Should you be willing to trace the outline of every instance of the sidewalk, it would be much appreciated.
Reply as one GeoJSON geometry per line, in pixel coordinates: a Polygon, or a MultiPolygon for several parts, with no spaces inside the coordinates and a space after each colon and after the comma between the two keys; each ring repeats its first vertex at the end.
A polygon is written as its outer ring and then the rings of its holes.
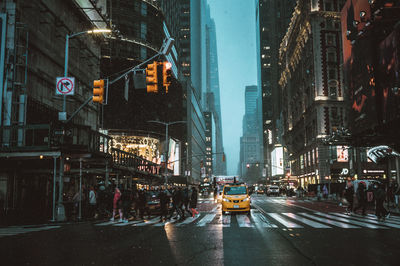
{"type": "MultiPolygon", "coordinates": [[[[341,200],[337,199],[331,195],[329,195],[327,199],[321,198],[318,201],[318,197],[309,197],[305,196],[302,198],[297,198],[296,196],[292,197],[297,199],[302,200],[306,199],[311,201],[320,202],[324,202],[330,204],[341,206],[341,200]]],[[[400,210],[393,207],[388,207],[387,201],[386,203],[385,201],[384,207],[392,214],[399,215],[400,217],[400,210]]],[[[373,207],[369,204],[367,204],[367,209],[371,209],[371,207],[373,207]]],[[[372,208],[373,210],[374,208],[374,207],[372,208]]]]}

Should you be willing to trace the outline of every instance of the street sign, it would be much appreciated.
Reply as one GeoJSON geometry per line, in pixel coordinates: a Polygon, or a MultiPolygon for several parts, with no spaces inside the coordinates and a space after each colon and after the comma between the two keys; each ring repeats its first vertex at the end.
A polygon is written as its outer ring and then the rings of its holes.
{"type": "Polygon", "coordinates": [[[73,77],[57,77],[56,86],[56,94],[59,95],[74,95],[75,83],[75,78],[73,77]]]}

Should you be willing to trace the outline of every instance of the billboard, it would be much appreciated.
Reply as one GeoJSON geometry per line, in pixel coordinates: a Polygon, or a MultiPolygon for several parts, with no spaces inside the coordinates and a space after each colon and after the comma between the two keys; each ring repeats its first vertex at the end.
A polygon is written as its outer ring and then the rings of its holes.
{"type": "Polygon", "coordinates": [[[348,162],[348,151],[349,147],[347,146],[338,146],[336,147],[337,151],[336,149],[337,157],[337,162],[348,162]]]}
{"type": "Polygon", "coordinates": [[[2,102],[3,96],[2,94],[4,90],[3,91],[4,78],[5,72],[4,74],[5,66],[4,64],[5,60],[5,52],[6,32],[6,14],[4,13],[0,13],[0,127],[2,124],[2,102]]]}
{"type": "Polygon", "coordinates": [[[358,37],[368,22],[371,16],[370,6],[368,0],[348,0],[342,9],[341,18],[342,34],[343,56],[343,66],[345,82],[350,103],[349,123],[351,132],[356,135],[379,124],[379,117],[377,101],[376,82],[376,72],[374,62],[374,57],[375,51],[373,36],[358,37]]]}
{"type": "Polygon", "coordinates": [[[272,176],[281,175],[285,174],[284,173],[283,164],[283,147],[276,147],[271,153],[271,170],[272,176]]]}
{"type": "Polygon", "coordinates": [[[400,117],[400,93],[399,89],[400,85],[400,29],[397,28],[380,43],[378,55],[379,55],[379,61],[378,68],[379,78],[378,82],[379,94],[382,100],[381,108],[380,112],[382,116],[382,124],[386,124],[399,119],[400,117]]]}

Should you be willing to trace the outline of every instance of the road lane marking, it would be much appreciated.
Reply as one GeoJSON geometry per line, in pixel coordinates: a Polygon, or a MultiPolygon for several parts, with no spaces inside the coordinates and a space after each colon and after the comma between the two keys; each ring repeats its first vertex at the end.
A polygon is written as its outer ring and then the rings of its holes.
{"type": "MultiPolygon", "coordinates": [[[[385,221],[380,221],[372,219],[359,217],[351,216],[350,217],[353,219],[361,221],[365,221],[371,223],[379,225],[384,225],[386,226],[395,228],[400,229],[400,225],[385,221]]],[[[348,215],[341,213],[332,213],[330,214],[335,215],[348,218],[349,217],[348,215]]]]}
{"type": "Polygon", "coordinates": [[[222,215],[222,221],[223,227],[230,227],[231,221],[231,215],[222,215]]]}
{"type": "Polygon", "coordinates": [[[209,223],[213,220],[216,215],[216,213],[212,213],[214,214],[206,214],[197,224],[197,226],[202,227],[203,227],[208,223],[209,223]]]}
{"type": "Polygon", "coordinates": [[[282,214],[288,216],[288,217],[301,222],[314,228],[332,228],[332,227],[307,219],[297,215],[293,213],[284,213],[282,214]]]}
{"type": "Polygon", "coordinates": [[[252,218],[257,226],[258,225],[262,227],[271,228],[277,228],[278,226],[269,222],[265,216],[260,213],[256,213],[252,210],[251,214],[252,218]]]}
{"type": "Polygon", "coordinates": [[[363,222],[360,222],[352,219],[346,218],[342,218],[324,213],[319,212],[315,212],[315,214],[331,219],[335,219],[336,220],[361,226],[373,229],[383,229],[386,227],[378,226],[374,225],[363,222]]]}
{"type": "Polygon", "coordinates": [[[212,225],[223,227],[230,227],[231,219],[231,215],[219,215],[216,220],[216,224],[214,224],[212,225]]]}
{"type": "MultiPolygon", "coordinates": [[[[363,216],[359,214],[351,214],[354,216],[368,218],[366,219],[378,220],[378,218],[374,215],[370,215],[372,216],[367,215],[367,217],[363,216]]],[[[397,219],[385,218],[385,221],[388,222],[396,224],[399,224],[400,226],[400,221],[396,220],[397,219]]]]}
{"type": "Polygon", "coordinates": [[[124,222],[120,222],[113,224],[113,226],[117,226],[119,227],[131,225],[143,222],[143,220],[139,221],[130,221],[126,223],[124,222]]]}
{"type": "MultiPolygon", "coordinates": [[[[389,218],[384,219],[387,221],[390,221],[396,223],[400,223],[400,219],[397,217],[393,217],[393,215],[389,218]]],[[[367,215],[368,217],[372,219],[377,219],[376,215],[368,214],[367,215]]],[[[361,216],[358,214],[353,214],[356,215],[361,216]]]]}
{"type": "Polygon", "coordinates": [[[95,224],[95,226],[104,226],[114,224],[119,222],[117,221],[110,221],[106,222],[95,224]]]}
{"type": "Polygon", "coordinates": [[[200,214],[195,215],[194,217],[190,217],[186,218],[184,221],[174,224],[179,227],[180,227],[180,226],[188,224],[193,222],[199,218],[200,216],[200,214]]]}
{"type": "Polygon", "coordinates": [[[239,227],[254,227],[251,222],[248,216],[249,215],[243,214],[237,214],[236,217],[239,227]]]}
{"type": "Polygon", "coordinates": [[[166,221],[153,224],[153,226],[158,227],[162,227],[167,225],[170,224],[174,223],[174,221],[169,221],[171,220],[167,221],[166,221]]]}
{"type": "Polygon", "coordinates": [[[41,227],[34,228],[18,227],[14,227],[4,228],[0,228],[0,237],[10,236],[28,233],[33,232],[45,231],[48,230],[60,228],[62,226],[45,226],[41,227]]]}
{"type": "Polygon", "coordinates": [[[301,215],[312,219],[324,223],[332,225],[343,228],[359,228],[361,227],[349,224],[338,222],[316,216],[306,213],[298,213],[301,215]]]}
{"type": "Polygon", "coordinates": [[[288,220],[276,213],[267,213],[269,216],[276,220],[283,225],[288,228],[303,228],[303,226],[299,225],[288,220]]]}
{"type": "Polygon", "coordinates": [[[144,221],[140,223],[132,224],[132,226],[139,226],[152,225],[158,222],[159,222],[160,218],[159,217],[155,217],[157,218],[154,218],[150,220],[144,220],[144,221]]]}

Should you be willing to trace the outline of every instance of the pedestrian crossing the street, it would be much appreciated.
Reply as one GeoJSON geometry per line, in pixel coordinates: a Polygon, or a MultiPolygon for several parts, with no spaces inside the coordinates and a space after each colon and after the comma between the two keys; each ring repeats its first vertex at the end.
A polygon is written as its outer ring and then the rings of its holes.
{"type": "Polygon", "coordinates": [[[0,238],[8,236],[10,236],[28,233],[33,232],[45,231],[54,229],[59,228],[61,227],[59,226],[51,226],[31,227],[20,227],[22,226],[17,227],[15,226],[11,226],[13,227],[0,228],[0,238]]]}
{"type": "Polygon", "coordinates": [[[363,216],[355,214],[349,215],[343,213],[335,212],[326,213],[314,211],[315,212],[300,212],[292,213],[288,212],[280,213],[265,212],[257,209],[252,209],[250,215],[246,214],[232,214],[222,215],[220,210],[209,212],[203,212],[193,217],[189,217],[182,221],[172,219],[165,221],[160,221],[159,217],[144,220],[132,221],[126,223],[110,222],[97,223],[96,226],[129,227],[139,227],[150,226],[159,227],[172,226],[181,228],[192,227],[206,228],[210,226],[212,227],[231,228],[246,228],[297,229],[305,229],[309,228],[318,229],[331,229],[335,228],[348,229],[358,229],[362,228],[371,229],[400,229],[400,220],[397,216],[389,218],[384,221],[380,221],[374,216],[363,216]]]}

